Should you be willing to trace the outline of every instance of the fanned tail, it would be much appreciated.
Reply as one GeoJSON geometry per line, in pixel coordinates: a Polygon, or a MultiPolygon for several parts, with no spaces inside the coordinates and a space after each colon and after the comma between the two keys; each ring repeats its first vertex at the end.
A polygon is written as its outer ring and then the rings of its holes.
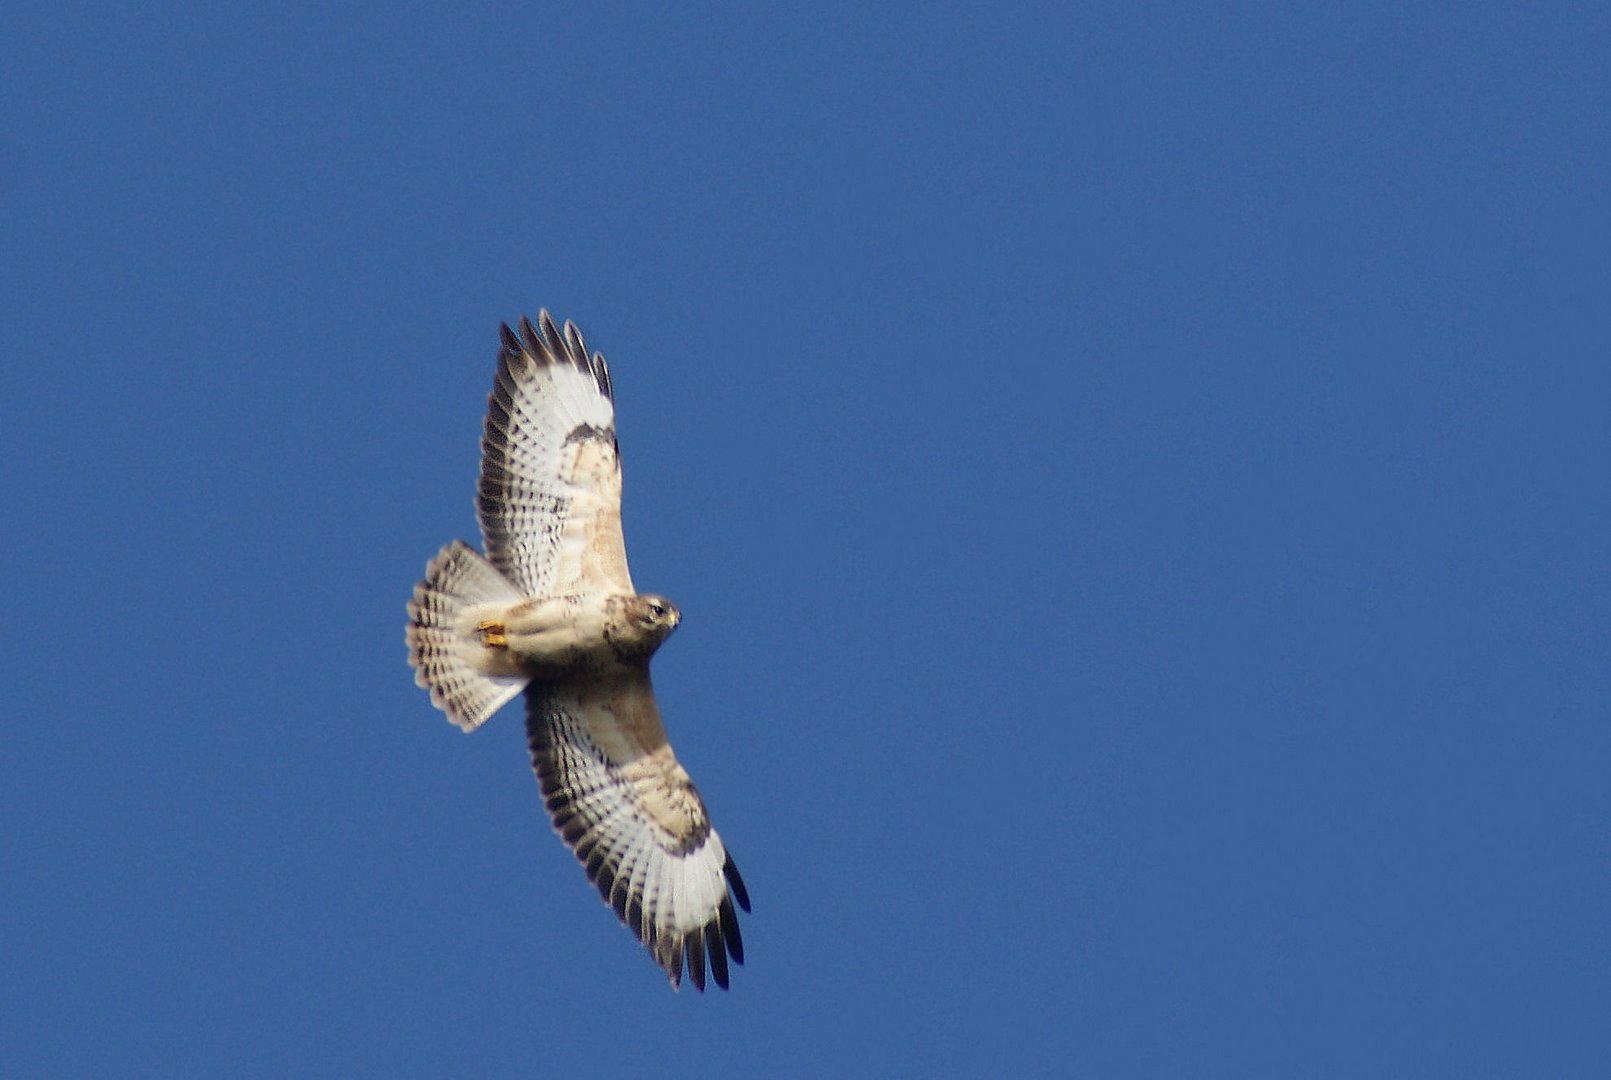
{"type": "Polygon", "coordinates": [[[477,610],[510,605],[521,599],[520,593],[497,569],[465,543],[456,540],[446,546],[427,564],[425,579],[416,586],[408,607],[409,623],[405,637],[416,683],[430,692],[431,702],[445,713],[450,721],[466,732],[474,730],[504,704],[521,692],[528,679],[486,673],[477,663],[485,650],[476,633],[477,610]]]}

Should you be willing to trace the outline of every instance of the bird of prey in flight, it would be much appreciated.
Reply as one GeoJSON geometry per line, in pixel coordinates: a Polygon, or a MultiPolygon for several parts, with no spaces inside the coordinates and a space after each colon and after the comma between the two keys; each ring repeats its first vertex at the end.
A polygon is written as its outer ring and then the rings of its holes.
{"type": "Polygon", "coordinates": [[[742,942],[734,904],[749,911],[746,889],[695,788],[667,741],[649,678],[649,659],[679,623],[679,609],[663,596],[637,593],[628,572],[620,514],[621,482],[610,372],[601,353],[590,353],[572,322],[560,329],[545,310],[534,324],[522,317],[516,331],[505,325],[484,427],[477,505],[485,555],[456,540],[432,558],[408,605],[407,648],[416,681],[451,722],[469,733],[515,696],[523,695],[531,761],[551,822],[605,900],[678,988],[685,970],[694,987],[704,990],[707,968],[716,985],[728,987],[730,961],[743,963],[742,942]]]}

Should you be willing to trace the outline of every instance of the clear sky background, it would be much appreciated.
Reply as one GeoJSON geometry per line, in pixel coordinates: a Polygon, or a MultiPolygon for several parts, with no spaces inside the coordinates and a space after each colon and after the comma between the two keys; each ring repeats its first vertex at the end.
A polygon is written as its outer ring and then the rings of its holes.
{"type": "Polygon", "coordinates": [[[8,1076],[1605,1076],[1611,1069],[1611,318],[1610,21],[1592,5],[581,5],[8,5],[0,13],[0,415],[6,715],[0,730],[0,1050],[8,1076]],[[452,537],[476,538],[471,496],[500,323],[543,306],[578,322],[615,371],[633,577],[681,604],[685,623],[655,662],[662,710],[755,899],[732,992],[672,993],[549,830],[530,775],[517,708],[465,737],[431,708],[404,663],[403,605],[427,558],[452,537]]]}

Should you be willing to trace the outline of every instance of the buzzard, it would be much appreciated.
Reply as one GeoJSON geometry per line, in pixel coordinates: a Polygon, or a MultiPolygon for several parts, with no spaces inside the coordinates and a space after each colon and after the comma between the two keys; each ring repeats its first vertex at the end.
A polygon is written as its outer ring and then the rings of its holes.
{"type": "Polygon", "coordinates": [[[750,910],[744,883],[711,822],[703,801],[667,742],[649,678],[649,659],[680,622],[679,609],[663,596],[637,593],[629,576],[620,517],[621,480],[610,373],[603,355],[589,352],[574,323],[559,329],[545,310],[535,326],[522,316],[516,332],[505,325],[484,429],[477,506],[485,557],[460,540],[447,544],[430,562],[408,605],[406,642],[416,681],[451,722],[469,733],[516,695],[523,695],[532,766],[554,828],[580,861],[599,893],[678,987],[685,969],[695,987],[703,991],[707,972],[725,990],[730,960],[742,964],[743,950],[734,904],[750,910]]]}

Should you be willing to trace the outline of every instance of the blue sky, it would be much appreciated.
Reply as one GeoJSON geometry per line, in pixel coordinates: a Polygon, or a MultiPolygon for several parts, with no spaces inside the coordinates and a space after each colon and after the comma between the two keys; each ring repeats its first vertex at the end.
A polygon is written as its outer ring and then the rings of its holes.
{"type": "Polygon", "coordinates": [[[1604,1076],[1611,1067],[1610,435],[1607,18],[1588,5],[860,6],[414,5],[349,9],[17,4],[0,13],[0,419],[8,718],[0,729],[0,1043],[15,1076],[556,1075],[1604,1076]],[[669,732],[744,872],[755,904],[731,993],[675,993],[591,891],[541,815],[516,709],[467,738],[434,713],[403,661],[403,605],[427,558],[452,537],[472,538],[477,440],[501,322],[544,306],[579,323],[615,370],[633,576],[685,613],[654,669],[669,732]]]}

